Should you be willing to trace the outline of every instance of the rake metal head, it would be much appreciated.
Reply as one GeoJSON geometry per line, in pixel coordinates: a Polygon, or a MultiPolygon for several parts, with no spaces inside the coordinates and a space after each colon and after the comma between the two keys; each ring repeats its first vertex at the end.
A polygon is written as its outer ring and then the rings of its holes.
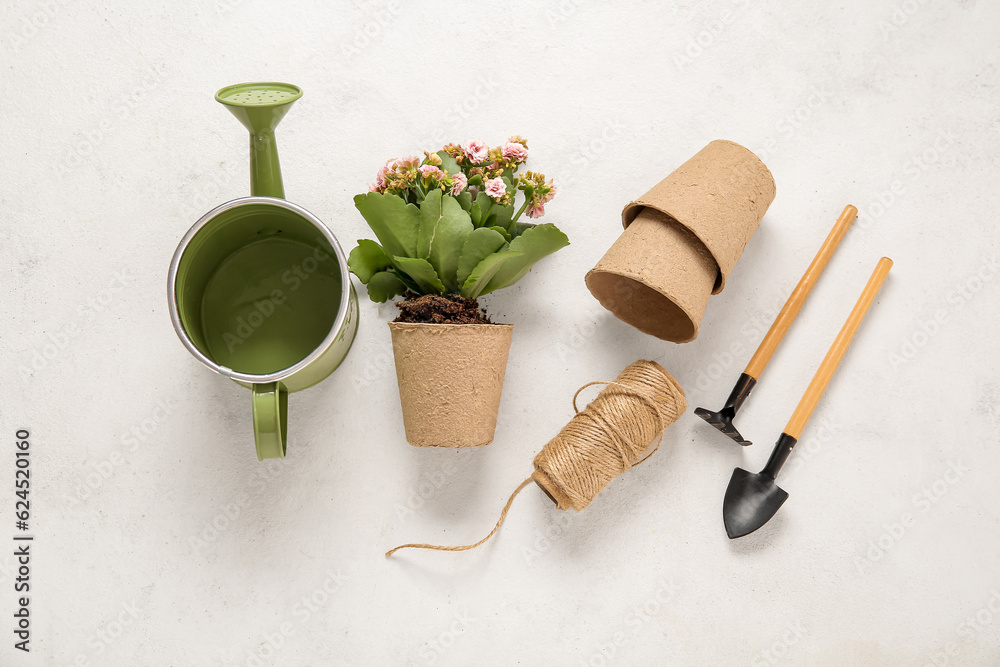
{"type": "Polygon", "coordinates": [[[752,442],[744,438],[736,428],[733,423],[733,419],[735,415],[735,411],[730,407],[725,408],[718,412],[711,411],[700,407],[695,409],[695,414],[702,418],[718,430],[732,439],[739,444],[745,446],[750,446],[752,442]]]}

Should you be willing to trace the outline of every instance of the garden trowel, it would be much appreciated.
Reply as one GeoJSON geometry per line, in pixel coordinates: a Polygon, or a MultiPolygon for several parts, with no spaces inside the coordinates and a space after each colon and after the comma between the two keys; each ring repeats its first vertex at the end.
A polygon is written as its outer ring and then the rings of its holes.
{"type": "Polygon", "coordinates": [[[749,534],[762,526],[773,516],[788,497],[788,493],[775,484],[776,476],[789,455],[843,357],[861,322],[892,267],[892,260],[882,257],[860,297],[821,364],[781,435],[762,471],[754,474],[740,468],[735,469],[725,495],[723,513],[725,528],[729,538],[734,539],[749,534]]]}

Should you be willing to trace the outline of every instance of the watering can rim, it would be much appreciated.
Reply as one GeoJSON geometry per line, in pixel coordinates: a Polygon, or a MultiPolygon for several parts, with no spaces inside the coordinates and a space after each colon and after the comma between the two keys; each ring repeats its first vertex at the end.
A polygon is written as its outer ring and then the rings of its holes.
{"type": "Polygon", "coordinates": [[[239,382],[258,384],[280,381],[285,379],[311,364],[329,349],[340,335],[342,326],[350,310],[352,284],[347,267],[347,258],[332,231],[316,216],[301,206],[280,198],[257,196],[245,196],[225,202],[204,214],[187,232],[178,245],[171,260],[168,276],[168,303],[172,325],[185,348],[204,365],[219,374],[239,382]],[[254,374],[238,372],[216,363],[195,346],[181,323],[176,296],[176,283],[181,259],[192,239],[214,217],[226,211],[247,204],[268,204],[291,210],[310,221],[330,243],[338,260],[338,266],[341,276],[341,300],[337,316],[326,337],[311,353],[293,365],[268,374],[254,374]]]}

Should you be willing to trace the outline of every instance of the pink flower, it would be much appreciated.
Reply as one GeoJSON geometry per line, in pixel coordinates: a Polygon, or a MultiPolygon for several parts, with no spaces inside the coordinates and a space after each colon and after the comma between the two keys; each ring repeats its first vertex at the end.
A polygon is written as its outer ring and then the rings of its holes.
{"type": "Polygon", "coordinates": [[[556,187],[552,183],[551,179],[545,187],[549,190],[541,196],[540,203],[544,205],[553,199],[556,194],[556,187]]]}
{"type": "Polygon", "coordinates": [[[392,166],[394,168],[398,171],[404,171],[409,169],[418,167],[420,163],[419,158],[412,156],[405,158],[399,158],[393,161],[392,166]]]}
{"type": "Polygon", "coordinates": [[[541,218],[544,214],[544,204],[539,203],[535,205],[529,205],[525,212],[526,215],[530,218],[541,218]]]}
{"type": "Polygon", "coordinates": [[[474,164],[482,162],[488,158],[489,148],[484,142],[477,140],[469,140],[462,148],[467,159],[474,164]]]}
{"type": "Polygon", "coordinates": [[[484,189],[487,195],[498,201],[506,195],[506,185],[500,177],[498,177],[484,181],[484,189]]]}
{"type": "Polygon", "coordinates": [[[451,195],[456,196],[462,192],[467,187],[468,179],[463,173],[458,173],[453,176],[453,183],[450,191],[451,195]]]}
{"type": "Polygon", "coordinates": [[[517,163],[524,162],[527,158],[527,150],[522,144],[508,141],[508,142],[504,144],[501,150],[502,157],[507,160],[513,160],[517,163]]]}
{"type": "Polygon", "coordinates": [[[376,182],[373,187],[377,188],[381,188],[385,186],[387,181],[386,179],[386,175],[389,171],[389,166],[384,166],[377,172],[376,182]]]}
{"type": "Polygon", "coordinates": [[[446,178],[446,173],[436,166],[432,165],[421,165],[417,170],[425,186],[436,186],[442,182],[446,178]]]}

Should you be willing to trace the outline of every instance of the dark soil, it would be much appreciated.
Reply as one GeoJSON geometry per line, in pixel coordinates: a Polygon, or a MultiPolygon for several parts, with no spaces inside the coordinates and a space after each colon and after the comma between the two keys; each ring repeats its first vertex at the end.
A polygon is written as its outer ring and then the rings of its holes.
{"type": "Polygon", "coordinates": [[[480,307],[477,299],[471,299],[456,295],[423,295],[416,297],[409,298],[396,304],[400,311],[400,315],[393,321],[404,323],[472,324],[493,324],[487,315],[485,309],[480,307]]]}

